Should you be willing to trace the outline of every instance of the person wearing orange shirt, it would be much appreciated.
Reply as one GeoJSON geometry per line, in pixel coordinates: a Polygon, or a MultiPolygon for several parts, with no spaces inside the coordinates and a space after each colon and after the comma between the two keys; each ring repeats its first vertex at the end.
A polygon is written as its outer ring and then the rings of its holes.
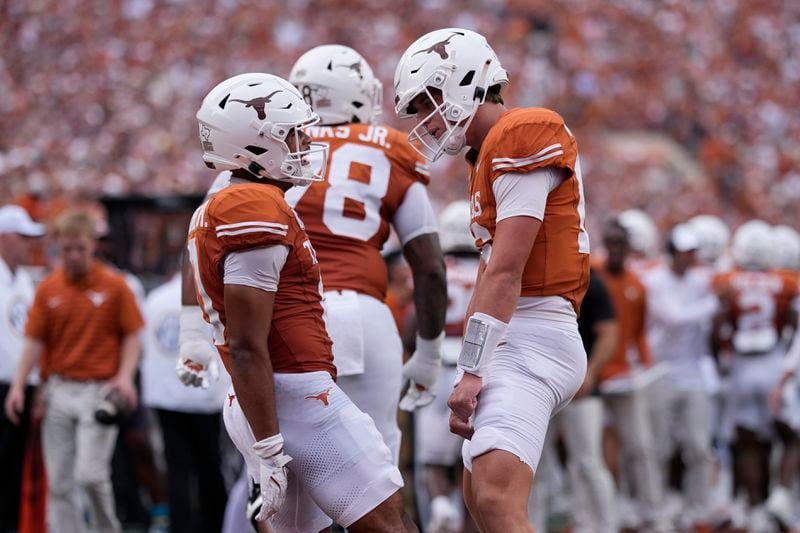
{"type": "Polygon", "coordinates": [[[76,488],[86,491],[95,528],[102,531],[121,531],[115,511],[110,476],[110,463],[118,431],[115,425],[101,423],[98,416],[101,404],[108,408],[108,399],[119,410],[133,407],[138,400],[133,381],[139,358],[139,331],[144,324],[134,298],[123,277],[94,259],[96,240],[94,218],[86,212],[70,211],[61,216],[55,225],[61,265],[37,287],[26,327],[23,353],[5,403],[6,414],[13,422],[23,407],[25,381],[36,363],[40,365],[46,405],[42,433],[45,463],[49,481],[48,519],[51,527],[66,533],[86,531],[86,527],[76,488]]]}
{"type": "Polygon", "coordinates": [[[456,155],[468,148],[471,231],[482,254],[475,289],[466,314],[467,319],[455,386],[449,400],[451,430],[467,439],[462,450],[465,467],[464,490],[467,507],[483,531],[534,531],[528,520],[528,498],[551,416],[567,404],[581,386],[587,366],[586,356],[576,321],[589,279],[589,238],[584,228],[585,204],[576,140],[558,113],[542,108],[505,108],[501,92],[509,77],[484,37],[467,29],[449,28],[429,32],[410,45],[401,58],[395,73],[395,110],[400,117],[416,120],[408,139],[419,152],[432,161],[444,154],[456,155]]]}
{"type": "Polygon", "coordinates": [[[232,171],[230,184],[201,205],[193,214],[188,235],[188,247],[197,298],[204,320],[211,324],[214,343],[233,384],[222,407],[225,427],[244,459],[248,473],[258,487],[251,502],[260,531],[322,531],[334,521],[352,532],[416,530],[404,519],[400,489],[404,483],[390,452],[369,416],[360,411],[336,383],[336,372],[322,304],[323,289],[319,261],[302,221],[283,196],[293,186],[306,186],[323,178],[325,168],[315,168],[312,159],[326,160],[327,148],[311,141],[306,130],[320,120],[296,88],[283,79],[267,74],[253,73],[226,80],[210,91],[197,113],[204,162],[212,169],[232,171]]]}
{"type": "MultiPolygon", "coordinates": [[[[605,403],[611,414],[616,437],[620,442],[624,455],[630,463],[635,497],[639,508],[638,516],[630,524],[637,525],[638,518],[652,525],[659,522],[659,507],[662,497],[659,464],[650,421],[645,384],[638,379],[642,371],[651,365],[651,358],[646,336],[647,296],[645,288],[637,276],[626,266],[630,250],[629,235],[624,225],[615,219],[605,227],[604,240],[607,256],[605,263],[597,269],[597,274],[604,280],[617,314],[619,333],[615,353],[599,374],[600,388],[604,395],[605,403]]],[[[622,516],[627,521],[631,521],[631,516],[622,516]]]]}
{"type": "MultiPolygon", "coordinates": [[[[397,408],[404,379],[409,382],[399,408],[409,412],[432,401],[441,365],[441,348],[447,300],[445,269],[436,231],[436,217],[427,194],[428,170],[425,160],[413,150],[402,133],[379,122],[383,88],[360,53],[343,45],[322,45],[305,52],[295,63],[288,78],[320,116],[320,124],[308,128],[312,141],[327,145],[329,152],[324,180],[306,187],[292,187],[285,196],[304,223],[320,263],[325,286],[324,303],[327,329],[332,339],[338,384],[356,405],[372,418],[397,461],[401,437],[397,421],[397,408]],[[403,345],[387,304],[387,268],[380,252],[394,230],[413,277],[413,295],[419,327],[411,359],[403,366],[403,345]]],[[[197,364],[209,359],[188,355],[197,364]]]]}

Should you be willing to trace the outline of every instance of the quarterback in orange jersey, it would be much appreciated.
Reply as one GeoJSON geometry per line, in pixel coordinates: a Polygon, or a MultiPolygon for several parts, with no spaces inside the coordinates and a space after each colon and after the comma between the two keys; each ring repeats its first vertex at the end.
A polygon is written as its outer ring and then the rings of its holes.
{"type": "Polygon", "coordinates": [[[545,108],[506,109],[500,94],[509,77],[484,37],[467,29],[441,29],[422,36],[404,52],[395,74],[396,111],[400,117],[416,119],[408,139],[418,151],[433,161],[443,154],[456,155],[468,146],[469,183],[472,217],[471,230],[482,256],[458,364],[460,373],[449,401],[452,430],[468,439],[463,448],[466,504],[483,531],[533,531],[527,519],[528,496],[551,415],[567,403],[582,384],[586,368],[586,356],[577,327],[577,314],[589,280],[589,238],[584,229],[584,197],[576,141],[558,114],[545,108]],[[518,468],[521,460],[530,468],[518,468]]]}
{"type": "Polygon", "coordinates": [[[294,65],[289,78],[320,117],[320,123],[307,131],[313,140],[329,147],[326,181],[290,190],[286,197],[304,223],[322,269],[327,327],[332,340],[339,385],[357,406],[372,417],[396,460],[399,456],[400,432],[397,423],[397,408],[404,377],[411,383],[399,406],[409,411],[430,402],[435,394],[441,362],[441,347],[447,299],[444,262],[439,246],[435,216],[425,189],[428,181],[427,162],[412,149],[403,133],[379,124],[382,88],[367,62],[355,50],[338,44],[315,47],[301,56],[294,65]],[[407,364],[402,368],[402,343],[386,299],[388,269],[380,252],[394,228],[413,275],[415,312],[419,318],[415,352],[407,364]]]}
{"type": "Polygon", "coordinates": [[[215,344],[233,383],[222,411],[227,431],[245,459],[249,474],[258,484],[262,500],[256,521],[269,520],[269,531],[319,531],[331,525],[331,519],[353,531],[406,531],[399,490],[403,481],[370,417],[360,411],[334,383],[336,372],[324,320],[319,262],[301,222],[284,198],[285,190],[323,179],[313,168],[313,157],[325,158],[327,148],[311,143],[305,130],[319,119],[291,83],[267,74],[251,74],[223,84],[209,94],[197,114],[204,160],[211,169],[231,170],[231,184],[200,206],[191,219],[188,247],[199,304],[206,320],[212,325],[215,344]]]}
{"type": "Polygon", "coordinates": [[[747,494],[750,505],[755,508],[763,504],[767,498],[763,488],[771,485],[763,478],[768,470],[761,467],[769,453],[764,446],[778,436],[784,446],[778,479],[767,502],[768,509],[779,518],[789,521],[792,513],[781,500],[788,500],[797,467],[797,392],[790,386],[775,409],[770,409],[769,395],[779,382],[787,350],[786,341],[781,337],[787,325],[794,324],[791,305],[798,295],[797,277],[795,273],[771,269],[770,259],[773,255],[770,226],[763,221],[751,220],[738,228],[734,234],[732,251],[735,267],[732,271],[715,276],[714,285],[721,302],[721,310],[718,324],[721,330],[726,324],[731,332],[729,339],[734,353],[731,364],[730,421],[736,453],[735,457],[740,483],[747,494]]]}

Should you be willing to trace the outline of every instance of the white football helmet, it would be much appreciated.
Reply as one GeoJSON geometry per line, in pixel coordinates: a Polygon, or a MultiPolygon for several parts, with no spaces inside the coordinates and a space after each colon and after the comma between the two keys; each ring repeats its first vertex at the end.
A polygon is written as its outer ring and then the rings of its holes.
{"type": "Polygon", "coordinates": [[[658,230],[652,218],[646,213],[638,209],[628,209],[620,214],[617,220],[624,227],[628,234],[631,250],[638,253],[647,258],[652,258],[658,255],[659,239],[658,230]]]}
{"type": "Polygon", "coordinates": [[[730,242],[730,231],[728,227],[722,219],[713,215],[698,215],[689,220],[689,224],[699,240],[700,245],[698,251],[698,256],[701,261],[706,264],[713,264],[723,255],[730,242]]]}
{"type": "Polygon", "coordinates": [[[733,236],[732,247],[733,259],[737,266],[745,268],[762,270],[770,268],[774,257],[773,248],[772,229],[769,224],[760,220],[751,220],[738,227],[733,236]]]}
{"type": "Polygon", "coordinates": [[[377,124],[381,115],[383,87],[364,58],[353,49],[342,45],[322,45],[309,50],[300,57],[294,65],[288,80],[297,87],[306,101],[320,117],[322,125],[329,125],[358,122],[356,123],[377,124]]]}
{"type": "Polygon", "coordinates": [[[419,153],[433,162],[444,153],[456,156],[466,144],[465,134],[478,108],[485,100],[489,86],[508,84],[508,75],[501,65],[495,53],[482,35],[466,29],[448,28],[434,31],[422,36],[405,51],[396,69],[394,81],[396,114],[401,118],[414,118],[418,114],[411,104],[416,97],[424,94],[429,98],[434,109],[427,117],[417,117],[417,124],[409,135],[409,141],[419,153]],[[438,115],[442,120],[447,130],[437,138],[430,134],[427,127],[431,120],[438,115]],[[440,101],[431,92],[431,88],[441,92],[440,101]]]}
{"type": "Polygon", "coordinates": [[[450,203],[442,212],[439,217],[439,237],[442,250],[445,253],[460,251],[477,251],[475,244],[475,240],[470,231],[471,220],[470,209],[470,203],[465,200],[461,200],[450,203]]]}
{"type": "Polygon", "coordinates": [[[303,186],[323,179],[327,157],[327,146],[320,143],[307,143],[308,138],[304,131],[308,127],[317,123],[319,118],[306,103],[296,88],[285,80],[269,74],[253,73],[233,77],[219,84],[207,95],[196,115],[198,122],[204,162],[211,168],[222,170],[244,169],[258,177],[280,180],[303,186]],[[312,162],[312,157],[317,164],[317,169],[312,162]]]}
{"type": "Polygon", "coordinates": [[[800,235],[793,228],[783,225],[779,225],[772,228],[774,253],[773,266],[776,268],[795,271],[800,269],[800,235]]]}

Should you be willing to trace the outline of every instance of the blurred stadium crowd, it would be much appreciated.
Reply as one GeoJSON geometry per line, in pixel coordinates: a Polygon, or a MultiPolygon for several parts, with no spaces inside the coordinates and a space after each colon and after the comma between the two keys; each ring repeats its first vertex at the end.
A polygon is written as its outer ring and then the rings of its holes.
{"type": "MultiPolygon", "coordinates": [[[[719,215],[732,229],[753,218],[797,228],[800,224],[796,208],[800,193],[800,2],[727,0],[650,2],[639,0],[479,0],[349,1],[201,0],[8,0],[0,5],[0,92],[0,113],[7,127],[0,129],[0,204],[19,202],[39,222],[50,222],[70,205],[79,204],[98,214],[98,233],[107,235],[105,257],[136,272],[150,290],[176,270],[178,253],[184,242],[188,211],[172,207],[167,216],[131,211],[127,236],[113,230],[116,198],[204,195],[214,174],[202,166],[194,116],[202,97],[220,80],[248,70],[286,75],[299,55],[321,43],[344,43],[362,52],[384,84],[384,121],[403,130],[389,103],[393,72],[401,51],[422,32],[447,24],[476,29],[490,41],[513,78],[504,95],[512,105],[550,107],[562,114],[579,139],[586,185],[588,225],[598,246],[610,217],[630,208],[642,209],[655,222],[626,226],[642,279],[652,265],[669,270],[659,250],[673,236],[665,231],[699,213],[719,215]],[[637,230],[645,231],[648,246],[640,246],[637,230]],[[104,197],[108,213],[95,202],[104,197]]],[[[163,520],[167,498],[160,450],[148,443],[153,420],[137,419],[133,437],[120,439],[117,462],[115,477],[118,509],[129,524],[148,522],[138,492],[163,520]]],[[[438,208],[465,197],[465,162],[451,159],[435,164],[429,191],[438,208]]],[[[150,352],[176,350],[176,323],[156,316],[154,299],[178,291],[177,278],[139,302],[150,328],[150,352]]],[[[726,520],[731,514],[732,460],[719,445],[713,463],[711,505],[719,505],[726,520]]],[[[409,275],[400,262],[390,264],[393,308],[400,323],[411,305],[409,275]]],[[[649,503],[634,479],[627,479],[619,514],[644,520],[649,503]]],[[[665,479],[657,504],[678,517],[684,503],[665,479]]],[[[560,480],[567,476],[557,468],[549,504],[552,530],[558,530],[560,480]]],[[[42,267],[53,258],[49,242],[35,244],[33,262],[42,267]]],[[[220,491],[223,475],[233,479],[226,451],[213,450],[222,466],[214,481],[220,491]]],[[[635,478],[628,465],[616,465],[615,478],[635,478]]],[[[719,383],[704,395],[718,403],[719,383]]],[[[726,260],[725,268],[736,262],[721,251],[714,259],[726,260]]],[[[173,410],[155,401],[148,405],[163,412],[173,410]]],[[[173,378],[166,366],[151,371],[173,378]]],[[[692,468],[678,464],[678,479],[692,468]]],[[[703,247],[702,234],[688,252],[703,247]]],[[[404,457],[407,468],[413,468],[413,457],[404,457]]],[[[798,271],[798,256],[788,268],[798,271]]],[[[214,393],[222,398],[224,381],[214,393]]],[[[221,505],[214,518],[222,521],[221,505]]]]}
{"type": "MultiPolygon", "coordinates": [[[[402,49],[416,36],[442,23],[473,28],[486,36],[513,75],[507,100],[521,106],[540,105],[559,110],[581,141],[591,218],[599,221],[608,211],[633,206],[645,209],[664,227],[700,210],[718,213],[734,223],[755,215],[772,222],[796,225],[797,215],[792,206],[800,196],[799,97],[800,64],[800,6],[795,2],[713,0],[692,2],[491,0],[468,2],[456,0],[378,1],[190,1],[117,0],[105,2],[10,0],[1,6],[0,40],[4,53],[0,65],[1,113],[9,126],[0,131],[0,197],[14,197],[32,192],[49,195],[170,195],[204,191],[211,177],[198,160],[193,117],[200,99],[216,81],[240,72],[262,71],[285,75],[299,54],[318,43],[341,43],[359,50],[375,68],[388,97],[394,67],[402,49]],[[658,132],[700,161],[700,166],[674,168],[672,143],[610,142],[607,132],[619,130],[658,132]]],[[[433,197],[443,203],[463,193],[463,170],[459,163],[443,171],[433,188],[433,197]]],[[[390,125],[398,121],[385,109],[390,125]]]]}

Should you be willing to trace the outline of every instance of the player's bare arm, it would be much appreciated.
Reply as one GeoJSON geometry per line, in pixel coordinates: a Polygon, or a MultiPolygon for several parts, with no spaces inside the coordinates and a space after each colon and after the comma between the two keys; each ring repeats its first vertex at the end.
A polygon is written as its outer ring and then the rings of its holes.
{"type": "Polygon", "coordinates": [[[441,344],[444,336],[443,332],[447,307],[447,291],[445,267],[437,233],[428,233],[419,236],[406,243],[403,249],[404,255],[411,269],[414,282],[414,294],[417,328],[418,333],[416,339],[414,352],[410,360],[404,365],[403,376],[409,381],[408,390],[398,406],[402,409],[410,412],[433,401],[441,367],[441,344]]]}
{"type": "Polygon", "coordinates": [[[411,269],[414,282],[414,299],[418,330],[420,335],[424,339],[433,339],[439,336],[443,330],[447,305],[447,291],[445,266],[437,233],[430,233],[414,238],[403,247],[403,254],[411,269]]]}
{"type": "Polygon", "coordinates": [[[109,382],[109,386],[116,389],[131,409],[135,407],[138,401],[138,395],[134,384],[134,380],[138,367],[141,350],[139,332],[138,330],[124,336],[121,342],[120,351],[120,366],[118,372],[109,382]]]}
{"type": "MultiPolygon", "coordinates": [[[[515,310],[520,292],[522,275],[529,256],[542,222],[534,217],[517,216],[508,218],[498,222],[492,245],[491,257],[480,277],[480,282],[476,287],[471,306],[473,313],[481,313],[498,321],[507,324],[515,310]]],[[[448,402],[454,416],[451,416],[451,431],[467,438],[471,437],[468,420],[477,406],[477,397],[482,385],[482,378],[467,371],[452,393],[448,402]]]]}
{"type": "Polygon", "coordinates": [[[265,439],[279,433],[278,423],[275,401],[272,366],[267,345],[275,297],[275,293],[250,287],[235,285],[225,285],[224,291],[225,307],[227,314],[227,328],[230,351],[230,373],[234,389],[238,400],[257,441],[265,439]]]}
{"type": "Polygon", "coordinates": [[[199,307],[196,297],[194,279],[192,271],[192,267],[186,246],[184,246],[184,250],[182,255],[181,276],[181,306],[194,306],[199,307]]]}

